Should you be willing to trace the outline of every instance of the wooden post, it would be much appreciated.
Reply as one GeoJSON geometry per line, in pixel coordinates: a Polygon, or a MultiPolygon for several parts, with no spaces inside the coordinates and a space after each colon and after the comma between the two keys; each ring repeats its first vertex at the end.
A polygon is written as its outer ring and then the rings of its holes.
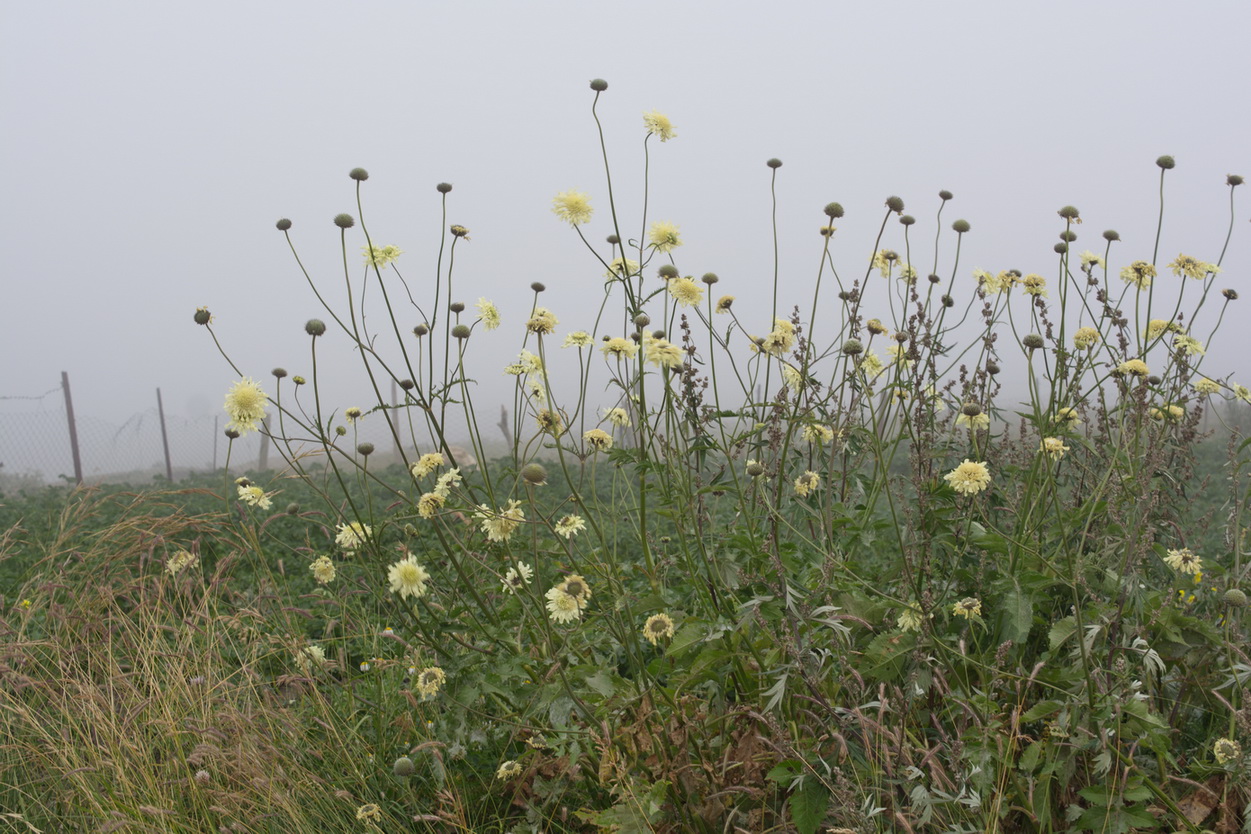
{"type": "Polygon", "coordinates": [[[156,391],[158,403],[158,414],[160,422],[163,448],[166,467],[167,479],[168,483],[173,483],[172,464],[168,442],[166,422],[163,408],[163,404],[160,387],[156,391]]]}
{"type": "Polygon", "coordinates": [[[268,458],[270,437],[269,434],[269,418],[265,417],[262,421],[261,441],[261,445],[258,462],[258,471],[264,471],[268,469],[268,458]]]}
{"type": "Polygon", "coordinates": [[[70,388],[67,372],[62,371],[62,384],[65,401],[67,419],[76,483],[80,486],[83,481],[81,460],[70,388]]]}

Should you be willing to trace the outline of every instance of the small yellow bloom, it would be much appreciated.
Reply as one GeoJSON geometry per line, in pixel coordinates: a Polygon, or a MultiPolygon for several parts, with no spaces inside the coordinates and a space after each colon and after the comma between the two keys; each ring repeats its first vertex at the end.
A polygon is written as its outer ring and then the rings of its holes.
{"type": "Polygon", "coordinates": [[[549,335],[553,333],[558,321],[554,314],[546,308],[542,307],[537,307],[527,323],[527,330],[536,334],[549,335]]]}
{"type": "Polygon", "coordinates": [[[960,465],[943,477],[956,492],[965,495],[971,496],[986,490],[990,485],[992,480],[987,464],[983,462],[975,462],[965,459],[960,465]]]}
{"type": "Polygon", "coordinates": [[[660,252],[668,252],[677,247],[682,245],[678,226],[668,221],[656,221],[651,224],[649,232],[649,239],[653,247],[660,252]]]}
{"type": "Polygon", "coordinates": [[[1240,760],[1242,756],[1242,751],[1240,746],[1237,741],[1227,738],[1219,738],[1213,746],[1213,754],[1218,764],[1225,765],[1240,760]]]}
{"type": "Polygon", "coordinates": [[[1033,296],[1047,297],[1046,282],[1044,277],[1040,275],[1031,273],[1024,276],[1019,280],[1026,293],[1033,296]]]}
{"type": "Polygon", "coordinates": [[[723,295],[718,300],[715,307],[715,314],[724,314],[729,312],[733,304],[735,297],[731,295],[723,295]]]}
{"type": "Polygon", "coordinates": [[[1220,268],[1213,264],[1200,261],[1189,255],[1180,254],[1168,265],[1177,277],[1187,276],[1196,279],[1203,279],[1208,273],[1220,273],[1220,268]]]}
{"type": "Polygon", "coordinates": [[[1201,342],[1195,338],[1187,334],[1179,334],[1174,336],[1173,343],[1173,347],[1178,351],[1187,355],[1205,355],[1206,351],[1201,342]]]}
{"type": "Polygon", "coordinates": [[[582,348],[591,346],[594,342],[593,337],[585,331],[575,331],[568,334],[561,346],[562,348],[573,347],[582,348]]]}
{"type": "Polygon", "coordinates": [[[485,329],[489,331],[496,329],[500,326],[501,318],[498,309],[492,302],[485,298],[480,298],[475,305],[479,311],[478,320],[482,322],[485,329]]]}
{"type": "Polygon", "coordinates": [[[1082,422],[1076,409],[1072,407],[1060,407],[1056,412],[1053,421],[1057,426],[1068,429],[1072,429],[1081,424],[1082,422]]]}
{"type": "Polygon", "coordinates": [[[1089,272],[1092,267],[1097,266],[1101,268],[1105,267],[1105,262],[1104,258],[1088,250],[1081,252],[1080,258],[1083,268],[1089,272]]]}
{"type": "Polygon", "coordinates": [[[380,808],[377,804],[369,803],[357,808],[356,817],[357,821],[380,822],[382,818],[380,808]]]}
{"type": "Polygon", "coordinates": [[[661,142],[665,142],[676,136],[672,123],[668,117],[656,111],[648,111],[643,114],[645,127],[649,134],[655,135],[659,136],[661,142]]]}
{"type": "Polygon", "coordinates": [[[388,578],[391,593],[398,594],[403,600],[410,597],[419,598],[427,593],[426,582],[430,579],[430,575],[417,561],[415,556],[410,555],[405,558],[394,563],[389,567],[388,578]]]}
{"type": "Polygon", "coordinates": [[[639,263],[632,259],[618,257],[611,262],[606,277],[610,278],[623,277],[629,277],[638,273],[639,269],[639,263]]]}
{"type": "Polygon", "coordinates": [[[1158,420],[1166,420],[1175,421],[1181,419],[1184,415],[1184,410],[1181,406],[1174,404],[1169,404],[1162,407],[1152,407],[1149,413],[1152,418],[1158,420]]]}
{"type": "Polygon", "coordinates": [[[890,276],[893,267],[899,260],[899,255],[892,250],[878,250],[875,254],[872,260],[872,267],[878,270],[880,275],[885,278],[890,276]]]}
{"type": "Polygon", "coordinates": [[[795,493],[802,497],[807,496],[820,487],[820,477],[817,473],[810,471],[806,471],[795,480],[794,485],[795,493]]]}
{"type": "Polygon", "coordinates": [[[498,767],[496,777],[500,780],[505,780],[513,778],[519,775],[522,771],[521,765],[516,761],[511,760],[505,762],[498,767]]]}
{"type": "Polygon", "coordinates": [[[1073,340],[1075,348],[1081,350],[1089,349],[1099,341],[1099,332],[1093,327],[1086,326],[1078,329],[1073,336],[1073,340]]]}
{"type": "Polygon", "coordinates": [[[446,681],[446,675],[440,667],[432,666],[424,669],[416,676],[415,685],[418,692],[425,697],[433,697],[437,695],[446,681]]]}
{"type": "Polygon", "coordinates": [[[1221,384],[1210,379],[1201,377],[1194,385],[1196,392],[1202,395],[1207,396],[1219,393],[1221,389],[1221,384]]]}
{"type": "Polygon", "coordinates": [[[554,529],[555,533],[567,539],[571,539],[575,535],[586,528],[585,520],[581,517],[577,515],[566,515],[556,522],[554,529]]]}
{"type": "Polygon", "coordinates": [[[354,424],[363,419],[363,411],[358,407],[350,407],[345,410],[344,415],[349,423],[354,424]]]}
{"type": "Polygon", "coordinates": [[[1251,403],[1251,390],[1240,384],[1234,383],[1232,386],[1232,390],[1236,398],[1244,402],[1251,403]]]}
{"type": "Polygon", "coordinates": [[[803,439],[809,443],[815,445],[822,445],[831,442],[835,436],[834,430],[829,426],[818,424],[811,424],[805,426],[802,432],[803,439]]]}
{"type": "Polygon", "coordinates": [[[272,504],[269,494],[265,493],[263,489],[254,485],[247,486],[238,486],[237,491],[239,500],[243,503],[257,508],[263,510],[267,510],[271,508],[272,504]]]}
{"type": "Polygon", "coordinates": [[[967,597],[954,604],[953,609],[953,614],[968,619],[975,617],[980,617],[982,610],[982,606],[979,599],[971,597],[967,597]]]}
{"type": "Polygon", "coordinates": [[[441,495],[437,492],[429,492],[423,494],[418,501],[417,508],[419,516],[425,519],[430,519],[435,517],[440,509],[445,505],[446,499],[446,495],[441,495]]]}
{"type": "Polygon", "coordinates": [[[613,439],[611,435],[601,429],[591,429],[584,433],[584,441],[588,447],[596,451],[606,451],[612,448],[613,443],[613,439]]]}
{"type": "Polygon", "coordinates": [[[983,411],[975,415],[970,415],[963,413],[957,416],[955,424],[965,426],[971,431],[985,430],[989,428],[991,420],[988,414],[983,411]]]}
{"type": "Polygon", "coordinates": [[[419,479],[432,472],[446,463],[444,457],[439,451],[422,455],[411,467],[411,473],[413,477],[419,479]]]}
{"type": "Polygon", "coordinates": [[[672,637],[675,632],[675,625],[672,619],[665,613],[651,615],[645,623],[642,632],[645,639],[654,646],[658,645],[660,640],[672,637]]]}
{"type": "Polygon", "coordinates": [[[684,306],[696,306],[702,302],[703,290],[697,283],[689,278],[679,278],[671,280],[668,284],[668,291],[678,304],[684,306]]]}
{"type": "Polygon", "coordinates": [[[620,359],[630,359],[637,355],[638,349],[638,344],[629,339],[618,337],[613,337],[606,341],[601,349],[605,356],[620,359]]]}
{"type": "Polygon", "coordinates": [[[167,559],[165,569],[168,574],[175,576],[185,569],[193,566],[198,563],[198,556],[195,555],[185,550],[179,550],[167,559]]]}
{"type": "Polygon", "coordinates": [[[350,552],[358,549],[368,540],[372,532],[369,526],[359,522],[351,522],[337,525],[336,543],[342,550],[350,552]]]}
{"type": "Polygon", "coordinates": [[[257,430],[265,416],[265,407],[268,399],[258,383],[249,377],[244,377],[234,384],[226,396],[225,409],[231,419],[224,428],[236,431],[241,435],[257,430]]]}
{"type": "Polygon", "coordinates": [[[1062,459],[1066,452],[1070,450],[1070,447],[1064,444],[1062,438],[1050,437],[1042,438],[1040,445],[1040,452],[1046,454],[1056,461],[1062,459]]]}
{"type": "Polygon", "coordinates": [[[897,626],[903,631],[920,632],[923,621],[923,617],[922,612],[919,606],[912,604],[901,610],[897,617],[897,626]]]}
{"type": "Polygon", "coordinates": [[[553,200],[552,211],[562,220],[576,226],[589,222],[593,212],[589,195],[573,190],[558,193],[553,200]]]}
{"type": "Polygon", "coordinates": [[[475,516],[481,523],[481,528],[491,542],[503,542],[508,540],[516,529],[524,520],[524,512],[520,507],[520,501],[510,500],[508,506],[496,512],[486,505],[481,505],[475,516]]]}
{"type": "Polygon", "coordinates": [[[1155,267],[1147,262],[1139,260],[1132,263],[1120,271],[1120,277],[1127,283],[1133,284],[1139,289],[1145,289],[1151,285],[1152,279],[1157,273],[1155,267]]]}
{"type": "Polygon", "coordinates": [[[380,247],[366,246],[362,248],[366,265],[374,266],[380,269],[385,267],[389,264],[397,259],[404,251],[395,246],[391,245],[380,247]]]}
{"type": "Polygon", "coordinates": [[[510,567],[503,577],[503,590],[510,594],[514,594],[523,589],[531,582],[534,572],[532,566],[517,560],[515,568],[510,567]]]}
{"type": "Polygon", "coordinates": [[[682,367],[685,355],[682,349],[665,339],[651,338],[645,341],[645,356],[647,361],[659,367],[674,369],[682,367]]]}
{"type": "Polygon", "coordinates": [[[1131,359],[1118,365],[1116,370],[1118,373],[1141,377],[1146,377],[1149,373],[1149,369],[1145,362],[1140,359],[1131,359]]]}
{"type": "Polygon", "coordinates": [[[1187,574],[1197,574],[1202,570],[1201,559],[1188,548],[1168,550],[1164,561],[1171,568],[1180,573],[1187,574]]]}

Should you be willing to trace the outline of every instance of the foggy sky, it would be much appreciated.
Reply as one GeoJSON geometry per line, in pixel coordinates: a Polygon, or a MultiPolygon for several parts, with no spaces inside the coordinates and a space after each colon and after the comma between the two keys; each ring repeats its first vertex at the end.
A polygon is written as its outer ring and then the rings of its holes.
{"type": "MultiPolygon", "coordinates": [[[[624,216],[637,218],[641,202],[642,111],[656,109],[672,118],[678,138],[651,145],[650,217],[679,223],[686,243],[675,255],[684,274],[719,273],[719,290],[762,304],[773,272],[768,157],[782,158],[777,187],[783,307],[808,304],[820,253],[821,207],[836,199],[846,207],[834,249],[839,265],[861,275],[889,195],[898,194],[918,220],[914,239],[932,246],[939,189],[955,192],[942,220],[969,219],[958,275],[970,281],[973,268],[1054,273],[1058,207],[1075,203],[1085,220],[1073,249],[1102,249],[1101,230],[1119,230],[1114,266],[1150,256],[1156,223],[1159,154],[1172,154],[1161,264],[1182,251],[1215,261],[1229,224],[1226,173],[1251,174],[1247,78],[1251,6],[1243,2],[1188,4],[1113,2],[781,3],[770,10],[755,2],[359,2],[67,2],[5,3],[0,17],[0,137],[7,169],[1,220],[0,397],[43,393],[69,371],[78,412],[120,422],[152,405],[159,385],[169,411],[189,418],[217,412],[234,375],[191,316],[199,305],[213,310],[216,330],[240,369],[268,383],[272,366],[308,373],[304,320],[322,314],[273,222],[289,216],[302,259],[335,299],[343,281],[334,214],[357,211],[348,169],[366,167],[365,212],[374,241],[404,248],[400,266],[418,293],[432,278],[441,229],[438,181],[453,182],[448,221],[470,227],[472,241],[458,249],[457,294],[467,303],[489,296],[505,311],[505,328],[475,337],[473,359],[488,384],[517,352],[530,281],[542,280],[563,332],[590,327],[603,271],[549,208],[554,193],[572,188],[591,193],[598,212],[586,235],[598,244],[609,231],[606,190],[587,81],[602,76],[610,85],[599,106],[624,216]]],[[[344,338],[322,347],[328,383],[340,406],[366,400],[367,388],[344,338]]],[[[1246,329],[1234,326],[1210,345],[1205,374],[1251,379],[1246,329]]],[[[1240,211],[1220,285],[1239,288],[1249,304],[1247,194],[1239,192],[1240,211]]],[[[501,386],[479,399],[489,415],[505,397],[501,386]]],[[[946,237],[939,272],[949,273],[953,242],[946,237]]],[[[883,245],[901,248],[900,229],[892,222],[883,245]]],[[[354,267],[364,238],[348,238],[354,267]]],[[[933,255],[914,257],[924,275],[933,255]]]]}

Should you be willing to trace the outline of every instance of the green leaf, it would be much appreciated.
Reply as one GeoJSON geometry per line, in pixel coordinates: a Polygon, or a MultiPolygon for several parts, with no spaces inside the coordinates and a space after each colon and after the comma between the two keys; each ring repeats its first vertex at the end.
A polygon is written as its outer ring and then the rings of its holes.
{"type": "Polygon", "coordinates": [[[1027,593],[1023,592],[1019,585],[1006,595],[1002,602],[1001,627],[1001,635],[1004,640],[1011,640],[1015,643],[1022,643],[1027,639],[1033,625],[1033,600],[1027,593]]]}
{"type": "Polygon", "coordinates": [[[1060,620],[1053,624],[1049,632],[1049,647],[1053,652],[1069,639],[1076,631],[1077,626],[1075,617],[1069,616],[1060,620]]]}
{"type": "Polygon", "coordinates": [[[586,678],[586,684],[593,690],[606,698],[615,694],[617,689],[616,683],[612,674],[608,671],[604,669],[599,669],[595,674],[591,675],[586,678]]]}
{"type": "Polygon", "coordinates": [[[783,786],[787,786],[798,776],[803,772],[803,763],[798,760],[790,759],[779,763],[775,766],[766,774],[766,778],[783,786]]]}
{"type": "Polygon", "coordinates": [[[805,778],[797,790],[790,795],[789,802],[793,821],[800,834],[814,834],[820,824],[824,820],[829,798],[826,788],[816,778],[805,778]]]}
{"type": "Polygon", "coordinates": [[[1021,722],[1028,722],[1035,721],[1058,712],[1064,706],[1063,702],[1052,700],[1044,700],[1036,704],[1024,713],[1021,717],[1021,722]]]}

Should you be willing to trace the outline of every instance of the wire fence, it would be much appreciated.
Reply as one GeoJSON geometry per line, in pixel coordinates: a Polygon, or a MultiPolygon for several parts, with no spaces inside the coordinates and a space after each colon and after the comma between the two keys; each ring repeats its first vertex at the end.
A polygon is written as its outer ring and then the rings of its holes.
{"type": "MultiPolygon", "coordinates": [[[[229,442],[224,433],[226,414],[188,418],[163,412],[157,405],[129,416],[119,423],[93,416],[89,404],[73,403],[62,384],[39,395],[0,395],[0,489],[28,488],[49,484],[78,482],[74,448],[76,444],[83,483],[149,483],[171,477],[177,482],[192,473],[215,471],[227,465],[227,452],[232,473],[284,465],[282,452],[256,432],[229,442]],[[71,404],[74,417],[71,431],[71,404]]],[[[381,453],[392,450],[395,442],[384,417],[370,417],[352,428],[355,442],[372,442],[381,453]]]]}

